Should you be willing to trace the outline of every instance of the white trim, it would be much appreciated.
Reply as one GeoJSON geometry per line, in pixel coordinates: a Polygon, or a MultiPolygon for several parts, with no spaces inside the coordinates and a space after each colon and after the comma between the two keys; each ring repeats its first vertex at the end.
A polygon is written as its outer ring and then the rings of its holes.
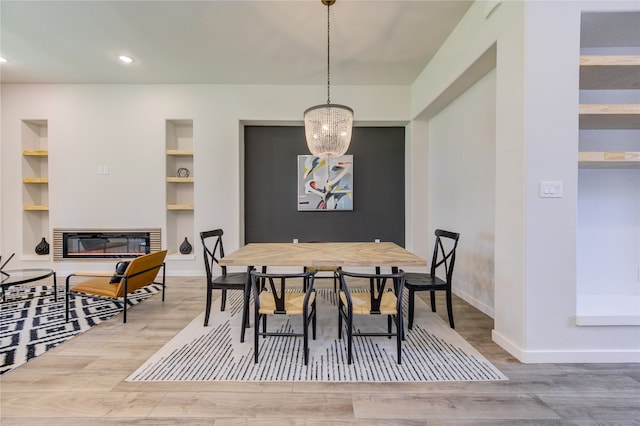
{"type": "Polygon", "coordinates": [[[521,362],[526,364],[533,363],[640,363],[640,349],[634,350],[597,350],[599,349],[589,350],[553,351],[552,350],[524,351],[518,346],[501,335],[492,329],[492,340],[516,358],[521,362]]]}

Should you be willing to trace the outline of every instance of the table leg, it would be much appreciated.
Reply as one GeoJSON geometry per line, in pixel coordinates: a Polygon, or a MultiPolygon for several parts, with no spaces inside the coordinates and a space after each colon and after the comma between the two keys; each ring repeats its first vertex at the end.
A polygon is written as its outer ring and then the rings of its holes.
{"type": "MultiPolygon", "coordinates": [[[[402,339],[404,342],[405,338],[405,334],[403,316],[403,312],[400,312],[398,316],[398,321],[397,328],[398,326],[398,331],[402,333],[402,339]]],[[[398,283],[395,279],[394,282],[394,289],[397,296],[399,294],[398,283]]],[[[393,266],[391,269],[392,273],[395,274],[399,272],[399,268],[397,266],[393,266]]]]}
{"type": "Polygon", "coordinates": [[[241,332],[240,341],[242,344],[244,341],[246,328],[250,327],[249,326],[249,320],[250,298],[251,290],[250,273],[254,266],[248,266],[246,276],[244,290],[244,299],[243,312],[241,332]]]}

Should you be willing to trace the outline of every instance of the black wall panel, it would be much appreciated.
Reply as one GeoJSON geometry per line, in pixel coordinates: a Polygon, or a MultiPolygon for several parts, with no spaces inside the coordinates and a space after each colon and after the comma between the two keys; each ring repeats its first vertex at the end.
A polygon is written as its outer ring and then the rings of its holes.
{"type": "Polygon", "coordinates": [[[351,144],[347,154],[353,155],[354,211],[310,211],[298,212],[297,207],[297,155],[308,154],[303,127],[279,126],[246,126],[245,131],[245,243],[258,242],[290,242],[296,237],[300,242],[313,241],[372,241],[377,238],[383,241],[392,241],[404,247],[405,223],[405,190],[404,149],[405,132],[404,127],[354,127],[351,144]]]}

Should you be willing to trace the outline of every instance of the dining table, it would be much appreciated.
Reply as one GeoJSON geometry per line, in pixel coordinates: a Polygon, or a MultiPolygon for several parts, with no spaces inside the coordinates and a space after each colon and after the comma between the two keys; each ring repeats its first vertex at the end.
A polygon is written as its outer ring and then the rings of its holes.
{"type": "Polygon", "coordinates": [[[249,323],[250,295],[251,290],[250,279],[250,272],[254,267],[259,266],[265,268],[277,266],[282,267],[312,267],[332,266],[345,268],[354,267],[390,267],[394,273],[401,267],[419,267],[428,265],[426,260],[393,242],[325,242],[303,243],[277,243],[250,243],[227,255],[219,260],[219,265],[228,267],[245,266],[247,270],[247,276],[244,289],[243,326],[241,332],[240,341],[244,342],[245,330],[249,323]]]}

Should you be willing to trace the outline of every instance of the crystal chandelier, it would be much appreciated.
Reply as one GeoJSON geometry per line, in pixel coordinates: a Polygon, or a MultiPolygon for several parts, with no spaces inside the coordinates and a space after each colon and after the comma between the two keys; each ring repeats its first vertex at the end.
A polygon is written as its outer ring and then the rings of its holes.
{"type": "Polygon", "coordinates": [[[327,103],[310,107],[304,112],[305,134],[308,147],[313,155],[319,157],[335,157],[343,155],[348,149],[351,138],[353,118],[353,110],[347,106],[330,103],[330,6],[334,4],[336,0],[320,0],[327,8],[327,103]]]}

